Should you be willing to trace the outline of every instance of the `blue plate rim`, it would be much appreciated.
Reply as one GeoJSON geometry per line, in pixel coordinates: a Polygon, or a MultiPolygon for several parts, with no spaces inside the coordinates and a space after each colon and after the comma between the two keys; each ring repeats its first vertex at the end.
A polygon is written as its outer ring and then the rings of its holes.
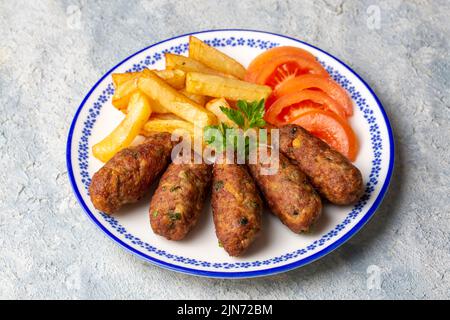
{"type": "Polygon", "coordinates": [[[214,278],[247,278],[267,276],[289,271],[306,265],[323,257],[336,249],[345,243],[361,229],[372,217],[378,208],[387,192],[392,177],[395,158],[395,150],[393,132],[388,116],[380,100],[368,84],[350,67],[345,63],[331,54],[315,46],[301,40],[288,36],[271,32],[258,30],[234,28],[236,29],[214,29],[188,33],[160,41],[144,48],[129,56],[112,68],[98,80],[85,97],[79,106],[74,116],[69,130],[66,147],[66,162],[70,183],[78,201],[92,222],[98,227],[112,240],[130,252],[147,261],[161,267],[171,270],[186,274],[214,278]],[[121,65],[135,56],[148,49],[166,42],[191,35],[196,35],[206,33],[219,32],[236,31],[249,32],[273,35],[292,40],[315,49],[334,59],[344,66],[348,71],[358,78],[374,98],[383,116],[388,131],[390,156],[388,170],[384,183],[377,197],[369,210],[355,226],[347,232],[340,238],[325,248],[306,258],[281,266],[262,270],[231,272],[222,272],[201,270],[184,267],[165,262],[145,254],[135,249],[120,239],[105,228],[89,209],[83,199],[76,183],[71,162],[72,154],[71,155],[73,133],[80,113],[88,99],[102,81],[121,65]]]}

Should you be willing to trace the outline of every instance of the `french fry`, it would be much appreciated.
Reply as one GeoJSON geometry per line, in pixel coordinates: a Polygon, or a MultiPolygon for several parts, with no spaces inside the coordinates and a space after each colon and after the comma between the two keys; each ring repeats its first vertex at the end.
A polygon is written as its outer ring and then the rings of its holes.
{"type": "MultiPolygon", "coordinates": [[[[112,74],[113,82],[115,86],[115,92],[112,99],[113,106],[122,111],[126,111],[131,94],[135,92],[138,88],[138,78],[152,71],[145,68],[143,71],[117,74],[112,74]]],[[[156,75],[167,82],[171,86],[176,89],[183,89],[185,84],[185,72],[181,70],[175,69],[173,70],[158,70],[154,71],[156,75]]],[[[164,113],[168,113],[159,104],[152,104],[155,112],[164,113]]]]}
{"type": "Polygon", "coordinates": [[[178,91],[190,99],[202,106],[204,106],[206,102],[206,97],[202,95],[199,95],[187,92],[186,89],[183,89],[178,91]]]}
{"type": "Polygon", "coordinates": [[[211,100],[206,104],[205,108],[214,114],[215,114],[219,121],[231,127],[237,127],[237,125],[232,121],[224,114],[220,108],[221,107],[230,108],[230,106],[227,101],[223,98],[217,98],[211,100]]]}
{"type": "MultiPolygon", "coordinates": [[[[166,70],[168,69],[164,70],[156,70],[154,71],[157,76],[166,81],[169,85],[178,90],[183,89],[185,85],[185,73],[183,70],[177,69],[166,70]]],[[[144,72],[147,72],[147,69],[145,69],[144,72]]]]}
{"type": "MultiPolygon", "coordinates": [[[[163,70],[153,70],[158,76],[164,80],[170,85],[176,89],[183,89],[185,82],[185,72],[175,68],[169,69],[163,70]]],[[[125,82],[140,77],[144,72],[144,74],[150,70],[145,68],[142,72],[138,72],[116,73],[112,74],[112,78],[114,85],[116,88],[125,82]]]]}
{"type": "Polygon", "coordinates": [[[140,76],[141,73],[139,72],[128,72],[126,73],[116,73],[111,75],[115,88],[116,88],[125,82],[136,78],[136,77],[140,76]]]}
{"type": "MultiPolygon", "coordinates": [[[[149,120],[150,122],[150,119],[167,120],[175,120],[187,122],[174,114],[170,113],[166,114],[152,113],[152,114],[149,120]]],[[[192,127],[192,123],[188,122],[186,123],[188,123],[190,127],[192,127]]]]}
{"type": "MultiPolygon", "coordinates": [[[[121,111],[126,114],[128,111],[128,105],[130,98],[130,96],[134,93],[138,91],[139,90],[135,90],[129,95],[116,100],[113,99],[112,103],[115,107],[121,111]]],[[[152,107],[152,111],[156,113],[163,114],[171,113],[167,110],[156,101],[149,99],[150,102],[152,107]]]]}
{"type": "Polygon", "coordinates": [[[176,116],[170,114],[168,115],[155,115],[150,118],[144,126],[143,130],[143,134],[151,132],[166,132],[173,133],[177,130],[187,132],[188,134],[193,136],[194,132],[194,126],[193,124],[182,119],[176,116]]]}
{"type": "Polygon", "coordinates": [[[235,79],[230,79],[217,76],[192,72],[186,74],[186,91],[195,94],[220,98],[223,97],[230,100],[235,100],[258,101],[262,99],[267,99],[271,92],[272,91],[270,87],[255,84],[235,79]]]}
{"type": "Polygon", "coordinates": [[[180,93],[166,83],[153,72],[144,75],[139,78],[138,85],[139,89],[149,97],[157,102],[167,110],[185,120],[192,123],[196,126],[202,128],[205,126],[216,124],[217,120],[214,114],[206,110],[200,105],[180,93]]]}
{"type": "Polygon", "coordinates": [[[206,44],[199,39],[193,36],[190,36],[189,41],[189,57],[190,57],[198,61],[211,68],[219,71],[226,74],[230,74],[240,79],[244,79],[246,73],[246,69],[237,61],[218,50],[206,44]]]}
{"type": "Polygon", "coordinates": [[[168,114],[171,112],[166,109],[157,101],[149,99],[150,103],[151,101],[152,111],[159,114],[168,114]]]}
{"type": "Polygon", "coordinates": [[[166,69],[177,69],[182,70],[185,72],[199,72],[209,74],[213,74],[226,77],[235,78],[233,75],[223,73],[213,69],[194,59],[180,55],[168,53],[165,54],[166,65],[166,69]]]}
{"type": "MultiPolygon", "coordinates": [[[[119,110],[126,114],[129,111],[127,111],[130,99],[133,93],[140,91],[134,88],[134,83],[130,84],[126,82],[118,87],[121,88],[117,91],[116,91],[113,97],[112,104],[119,110]]],[[[170,112],[167,110],[156,101],[150,100],[152,107],[152,111],[158,113],[165,114],[170,112]]],[[[130,81],[134,82],[139,80],[137,79],[130,81]]]]}
{"type": "Polygon", "coordinates": [[[132,94],[136,92],[138,88],[138,80],[141,75],[130,76],[130,79],[123,82],[116,86],[112,101],[113,106],[122,111],[126,111],[132,94]]]}
{"type": "Polygon", "coordinates": [[[129,104],[129,111],[123,121],[105,138],[97,144],[93,146],[93,153],[96,158],[103,162],[107,162],[109,160],[119,151],[129,146],[140,132],[149,118],[152,111],[148,100],[145,95],[138,91],[132,95],[129,104]]]}
{"type": "Polygon", "coordinates": [[[165,115],[154,114],[148,121],[145,125],[141,133],[142,135],[146,136],[153,132],[164,132],[175,133],[181,136],[185,136],[186,134],[191,138],[191,142],[198,141],[203,145],[203,130],[195,127],[192,123],[186,121],[172,114],[163,114],[165,115]]]}

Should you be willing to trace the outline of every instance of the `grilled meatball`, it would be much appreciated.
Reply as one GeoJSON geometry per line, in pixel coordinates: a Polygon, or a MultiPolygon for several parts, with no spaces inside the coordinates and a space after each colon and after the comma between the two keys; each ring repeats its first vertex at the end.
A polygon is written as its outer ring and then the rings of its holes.
{"type": "Polygon", "coordinates": [[[206,196],[211,182],[212,174],[212,166],[204,163],[200,164],[194,164],[193,162],[188,164],[179,163],[181,164],[172,163],[168,168],[160,180],[159,185],[152,199],[149,212],[150,216],[151,227],[156,234],[163,236],[170,240],[182,240],[194,227],[197,223],[201,214],[206,196]]]}
{"type": "Polygon", "coordinates": [[[111,214],[117,211],[125,204],[137,202],[149,189],[152,183],[159,174],[165,169],[169,162],[172,146],[171,135],[168,133],[156,133],[149,136],[142,144],[124,149],[119,152],[110,160],[97,172],[93,176],[89,189],[90,196],[95,208],[108,214],[111,214]]]}
{"type": "Polygon", "coordinates": [[[272,212],[289,228],[294,232],[298,233],[309,230],[310,226],[318,219],[321,214],[322,206],[321,199],[311,185],[304,173],[286,157],[280,153],[279,156],[279,166],[277,172],[272,175],[268,175],[262,174],[263,165],[259,162],[256,164],[248,164],[249,170],[264,196],[272,212]]]}
{"type": "Polygon", "coordinates": [[[213,215],[216,232],[219,242],[230,256],[239,256],[249,247],[261,229],[261,224],[262,202],[255,184],[246,169],[245,165],[231,164],[215,164],[213,171],[212,202],[213,215]]]}
{"type": "Polygon", "coordinates": [[[362,196],[364,189],[361,172],[344,156],[333,149],[320,139],[312,135],[300,126],[292,125],[287,125],[280,128],[280,150],[292,159],[296,161],[301,170],[308,176],[312,184],[319,192],[322,195],[331,202],[338,205],[347,205],[355,202],[362,196]]]}

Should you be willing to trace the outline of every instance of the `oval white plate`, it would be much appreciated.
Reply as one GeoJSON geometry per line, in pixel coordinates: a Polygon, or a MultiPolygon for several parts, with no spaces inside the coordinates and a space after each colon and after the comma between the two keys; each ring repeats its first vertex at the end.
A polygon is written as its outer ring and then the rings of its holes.
{"type": "Polygon", "coordinates": [[[306,43],[285,36],[250,30],[214,30],[196,33],[196,36],[236,59],[246,66],[258,54],[271,47],[284,45],[295,46],[308,50],[325,66],[333,78],[347,90],[353,99],[355,113],[350,122],[360,140],[360,151],[355,165],[361,170],[366,186],[365,196],[355,205],[347,207],[325,205],[323,216],[312,233],[301,235],[294,234],[269,212],[264,213],[262,233],[246,255],[240,258],[230,258],[219,245],[215,234],[209,201],[199,224],[184,241],[174,242],[155,235],[151,230],[148,219],[148,210],[151,194],[137,204],[126,207],[118,215],[108,216],[96,210],[90,201],[87,190],[92,176],[103,164],[92,156],[91,147],[111,131],[124,116],[111,105],[111,99],[114,91],[111,76],[112,72],[138,71],[145,67],[160,69],[164,68],[164,52],[186,54],[188,49],[188,34],[160,42],[144,49],[129,57],[107,72],[93,87],[82,102],[73,119],[67,142],[67,163],[69,175],[74,191],[82,207],[95,224],[113,240],[135,254],[154,264],[177,271],[202,276],[228,278],[239,278],[269,275],[297,268],[320,258],[340,246],[360,229],[374,213],[387,190],[393,169],[394,149],[392,131],[386,114],[380,102],[370,88],[353,70],[331,55],[306,43]]]}

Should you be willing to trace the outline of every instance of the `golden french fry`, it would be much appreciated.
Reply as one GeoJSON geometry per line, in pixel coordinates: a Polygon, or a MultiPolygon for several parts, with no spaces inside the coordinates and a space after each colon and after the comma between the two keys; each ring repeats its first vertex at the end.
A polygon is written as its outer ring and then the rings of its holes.
{"type": "MultiPolygon", "coordinates": [[[[133,93],[138,92],[138,90],[134,90],[131,94],[118,99],[113,99],[112,103],[115,107],[121,111],[126,114],[127,113],[128,105],[130,98],[130,97],[133,93]]],[[[150,102],[152,107],[152,111],[156,113],[164,114],[171,113],[167,110],[156,101],[149,99],[150,102]]]]}
{"type": "Polygon", "coordinates": [[[235,79],[230,79],[217,76],[192,72],[186,74],[186,91],[191,93],[219,98],[223,97],[231,100],[235,100],[258,101],[262,99],[267,99],[271,92],[271,88],[267,86],[259,85],[235,79]]]}
{"type": "Polygon", "coordinates": [[[178,91],[190,99],[202,106],[204,106],[206,102],[206,97],[202,95],[193,94],[186,91],[186,89],[183,89],[178,91]]]}
{"type": "Polygon", "coordinates": [[[188,121],[201,128],[205,126],[216,124],[217,120],[214,114],[206,110],[200,105],[188,98],[171,87],[155,74],[152,71],[147,74],[141,76],[138,82],[138,88],[153,100],[156,101],[167,110],[185,120],[188,121]]]}
{"type": "MultiPolygon", "coordinates": [[[[183,136],[188,135],[191,139],[191,143],[194,143],[196,140],[203,147],[203,130],[195,126],[191,123],[184,120],[172,114],[167,114],[161,115],[157,114],[152,116],[145,125],[141,133],[142,135],[146,136],[153,132],[165,132],[174,133],[178,135],[183,136]]],[[[192,146],[194,149],[194,144],[192,146]]]]}
{"type": "Polygon", "coordinates": [[[190,136],[194,134],[194,126],[193,124],[182,119],[178,117],[170,115],[164,116],[166,115],[155,115],[150,118],[144,126],[143,132],[167,132],[172,133],[178,130],[187,132],[190,136]]]}
{"type": "Polygon", "coordinates": [[[226,77],[235,78],[233,75],[223,73],[213,69],[194,59],[180,55],[168,53],[165,54],[166,65],[166,69],[177,69],[182,70],[185,72],[199,72],[209,74],[213,74],[226,77]]]}
{"type": "Polygon", "coordinates": [[[139,72],[130,72],[126,73],[118,73],[112,74],[112,78],[114,85],[115,88],[127,81],[134,79],[137,77],[139,77],[141,73],[139,72]]]}
{"type": "Polygon", "coordinates": [[[140,75],[136,75],[118,85],[115,90],[114,94],[112,98],[112,102],[113,106],[122,111],[126,111],[127,110],[131,95],[136,92],[138,88],[137,86],[138,80],[140,75]]]}
{"type": "MultiPolygon", "coordinates": [[[[112,99],[113,106],[122,111],[126,111],[131,96],[138,88],[138,78],[152,71],[145,69],[143,71],[118,74],[112,74],[113,82],[115,86],[115,92],[112,99]]],[[[183,89],[185,84],[185,72],[181,70],[159,70],[153,71],[156,75],[165,81],[171,86],[176,89],[183,89]]],[[[157,104],[152,104],[156,112],[165,113],[167,111],[157,104]]]]}
{"type": "Polygon", "coordinates": [[[219,71],[226,74],[230,74],[240,79],[244,79],[246,73],[246,69],[237,61],[218,50],[206,44],[199,39],[193,36],[190,36],[189,41],[189,57],[190,57],[198,61],[211,68],[219,71]]]}
{"type": "Polygon", "coordinates": [[[93,153],[96,158],[103,162],[107,162],[109,160],[119,151],[129,146],[140,132],[149,118],[152,111],[148,100],[145,95],[138,91],[132,95],[129,104],[128,112],[124,120],[105,138],[97,144],[93,146],[93,153]]]}
{"type": "Polygon", "coordinates": [[[211,100],[206,104],[205,108],[214,114],[215,114],[219,121],[231,127],[237,127],[236,123],[231,120],[224,114],[220,108],[221,107],[230,108],[230,106],[227,101],[223,98],[217,98],[211,100]]]}
{"type": "MultiPolygon", "coordinates": [[[[170,85],[176,89],[181,89],[184,87],[185,79],[185,72],[175,68],[169,69],[163,70],[152,70],[161,78],[166,81],[170,85]]],[[[150,70],[145,68],[143,71],[139,72],[117,73],[112,74],[112,78],[114,85],[116,88],[120,85],[127,81],[138,78],[144,73],[144,74],[150,70]]]]}
{"type": "MultiPolygon", "coordinates": [[[[169,70],[165,69],[167,70],[156,70],[154,71],[157,76],[166,81],[169,85],[178,90],[183,89],[185,85],[185,73],[183,70],[175,69],[169,70]]],[[[144,73],[148,71],[145,68],[144,73]]]]}
{"type": "Polygon", "coordinates": [[[149,98],[150,103],[151,103],[153,113],[154,112],[160,114],[168,114],[171,112],[166,109],[157,101],[153,100],[149,98]]]}
{"type": "MultiPolygon", "coordinates": [[[[164,114],[160,114],[155,112],[154,114],[153,112],[150,118],[150,119],[167,120],[171,120],[186,121],[182,119],[174,114],[170,113],[164,114]]],[[[187,122],[191,127],[192,125],[192,123],[188,122],[187,122]]]]}

